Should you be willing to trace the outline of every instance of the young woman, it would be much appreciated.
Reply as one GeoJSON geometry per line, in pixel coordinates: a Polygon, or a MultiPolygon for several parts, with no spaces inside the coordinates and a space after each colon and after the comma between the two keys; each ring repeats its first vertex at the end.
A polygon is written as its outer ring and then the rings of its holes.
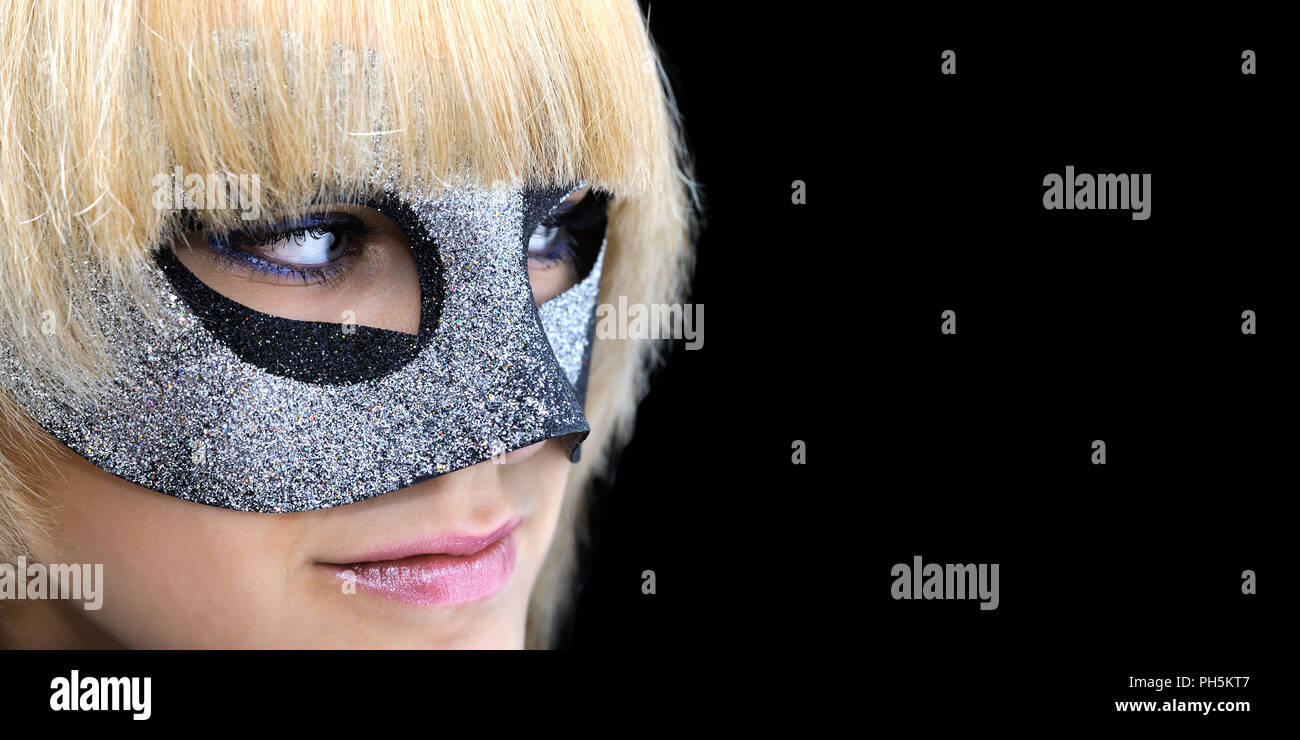
{"type": "Polygon", "coordinates": [[[598,302],[671,303],[680,299],[690,264],[691,189],[672,105],[635,2],[284,3],[255,9],[236,3],[50,1],[9,5],[0,43],[0,426],[0,562],[16,566],[0,572],[0,647],[284,648],[321,647],[543,647],[568,601],[584,489],[625,438],[657,346],[649,341],[597,339],[592,328],[598,302]],[[19,585],[92,563],[103,567],[98,609],[74,598],[15,598],[19,585]]]}

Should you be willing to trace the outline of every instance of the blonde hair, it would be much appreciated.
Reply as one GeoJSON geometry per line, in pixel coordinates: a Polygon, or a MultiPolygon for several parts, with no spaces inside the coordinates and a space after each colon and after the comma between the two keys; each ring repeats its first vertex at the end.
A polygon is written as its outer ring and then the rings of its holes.
{"type": "MultiPolygon", "coordinates": [[[[633,0],[375,2],[356,0],[271,6],[214,1],[197,6],[152,0],[54,0],[30,2],[9,1],[0,33],[0,282],[0,340],[23,367],[70,392],[92,392],[108,366],[105,329],[83,319],[79,307],[89,285],[85,262],[107,275],[117,294],[153,311],[143,269],[156,246],[176,237],[183,226],[153,204],[153,178],[178,166],[186,173],[259,174],[263,212],[291,211],[327,192],[347,198],[380,174],[397,188],[469,181],[489,186],[586,182],[613,195],[600,301],[624,295],[631,304],[680,301],[690,268],[693,190],[674,106],[640,11],[633,0]],[[43,321],[59,330],[34,331],[43,321]]],[[[567,601],[587,484],[628,436],[647,373],[663,348],[653,342],[600,340],[593,352],[586,409],[593,431],[569,480],[559,529],[546,559],[529,611],[528,646],[544,647],[567,601]]],[[[13,451],[44,435],[0,393],[0,556],[17,555],[42,509],[13,451]]],[[[233,210],[203,212],[213,226],[238,217],[233,210]]]]}

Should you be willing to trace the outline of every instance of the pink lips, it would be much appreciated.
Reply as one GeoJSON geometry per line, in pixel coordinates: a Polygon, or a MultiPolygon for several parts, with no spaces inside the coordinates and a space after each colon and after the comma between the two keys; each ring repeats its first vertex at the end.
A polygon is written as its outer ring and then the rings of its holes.
{"type": "Polygon", "coordinates": [[[487,536],[479,537],[452,535],[438,536],[373,552],[353,566],[330,565],[339,580],[353,581],[358,589],[410,604],[448,606],[484,599],[500,591],[512,572],[515,555],[511,532],[522,521],[515,518],[487,536]]]}

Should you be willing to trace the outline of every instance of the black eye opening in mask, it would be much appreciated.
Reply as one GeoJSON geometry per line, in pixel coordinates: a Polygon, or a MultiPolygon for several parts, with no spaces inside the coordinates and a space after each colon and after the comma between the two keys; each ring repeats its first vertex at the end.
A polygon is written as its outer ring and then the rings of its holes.
{"type": "MultiPolygon", "coordinates": [[[[417,215],[407,200],[384,193],[362,203],[391,219],[403,233],[415,261],[420,289],[420,321],[417,335],[375,327],[337,323],[291,319],[263,313],[229,298],[208,286],[182,263],[169,244],[160,246],[154,256],[173,288],[208,331],[244,361],[273,374],[319,385],[346,385],[381,378],[399,370],[414,359],[428,345],[437,330],[445,289],[437,242],[421,226],[417,215]]],[[[606,199],[591,192],[579,203],[581,219],[565,219],[579,235],[577,254],[580,278],[590,272],[604,232],[606,199]]],[[[548,187],[524,190],[524,244],[537,227],[574,188],[548,187]]],[[[177,215],[188,230],[197,230],[198,220],[194,212],[182,211],[177,215]]],[[[317,199],[321,203],[338,202],[326,197],[317,199]]]]}
{"type": "MultiPolygon", "coordinates": [[[[437,246],[417,225],[417,217],[409,204],[396,197],[382,196],[363,203],[388,217],[401,229],[414,256],[420,288],[420,325],[417,335],[362,325],[345,326],[341,323],[295,320],[263,313],[235,301],[214,290],[185,267],[168,244],[161,246],[154,256],[175,291],[208,330],[242,360],[271,373],[304,382],[326,385],[352,384],[389,375],[407,364],[428,344],[437,327],[444,288],[437,246]]],[[[196,224],[193,214],[182,213],[182,224],[196,224]]]]}

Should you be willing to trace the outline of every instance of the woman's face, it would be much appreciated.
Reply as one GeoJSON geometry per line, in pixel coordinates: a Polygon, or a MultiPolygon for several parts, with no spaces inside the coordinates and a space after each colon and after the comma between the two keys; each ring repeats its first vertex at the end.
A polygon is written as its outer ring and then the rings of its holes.
{"type": "Polygon", "coordinates": [[[569,463],[558,438],[506,454],[500,463],[485,462],[382,496],[338,508],[290,514],[258,514],[216,508],[153,492],[118,479],[68,451],[60,464],[63,479],[50,493],[58,513],[50,544],[35,548],[43,562],[103,564],[103,607],[97,611],[83,611],[79,602],[43,602],[71,610],[123,646],[144,648],[522,648],[529,595],[556,527],[569,463]],[[406,553],[477,550],[477,555],[440,555],[393,559],[406,553]],[[496,544],[476,541],[515,526],[496,544]]]}
{"type": "MultiPolygon", "coordinates": [[[[40,483],[56,516],[46,536],[33,537],[33,552],[42,562],[103,564],[103,608],[85,612],[77,602],[47,602],[78,624],[128,648],[521,648],[530,594],[555,533],[570,464],[559,437],[381,496],[335,508],[288,514],[247,513],[208,506],[153,492],[111,475],[64,448],[59,448],[56,473],[40,483]]],[[[214,251],[210,235],[195,232],[172,246],[188,269],[214,289],[257,310],[295,319],[335,322],[350,309],[356,323],[412,333],[419,328],[419,288],[416,269],[401,231],[380,214],[357,206],[322,207],[316,228],[226,240],[214,251]]],[[[587,196],[584,189],[573,194],[529,241],[529,273],[538,305],[577,282],[561,213],[587,196]]]]}

